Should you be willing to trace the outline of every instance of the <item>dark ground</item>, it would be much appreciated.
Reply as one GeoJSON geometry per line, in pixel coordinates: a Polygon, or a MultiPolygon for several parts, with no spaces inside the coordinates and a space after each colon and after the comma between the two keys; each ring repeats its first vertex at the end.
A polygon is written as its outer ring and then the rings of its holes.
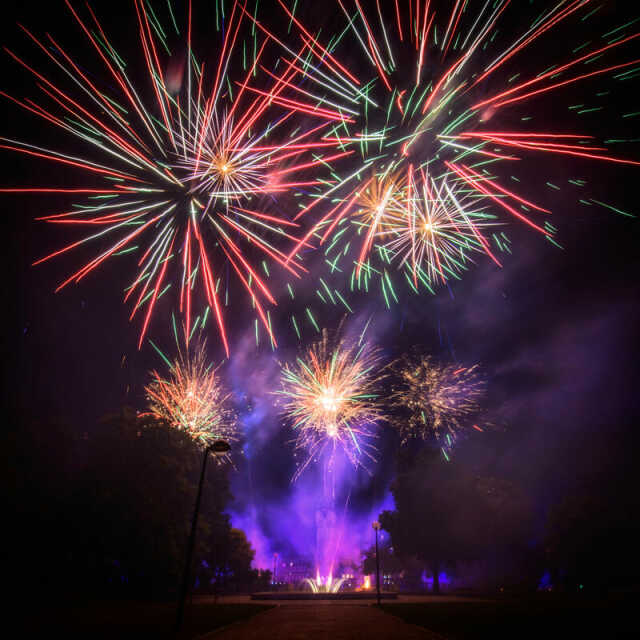
{"type": "MultiPolygon", "coordinates": [[[[598,598],[557,596],[553,594],[541,594],[537,597],[488,600],[471,598],[400,596],[400,602],[384,603],[380,609],[372,602],[354,604],[348,601],[282,602],[276,606],[250,603],[247,596],[232,596],[215,605],[210,599],[198,599],[186,612],[182,640],[205,636],[214,631],[216,640],[250,640],[254,639],[295,640],[329,639],[334,640],[420,639],[431,640],[552,640],[556,639],[605,640],[638,636],[638,621],[634,613],[637,597],[631,594],[598,598]]],[[[175,607],[172,603],[96,602],[97,603],[53,606],[23,615],[21,637],[32,638],[52,634],[70,639],[82,638],[139,640],[171,638],[175,607]]]]}
{"type": "Polygon", "coordinates": [[[414,625],[407,624],[397,617],[386,615],[375,607],[368,604],[357,604],[332,601],[325,601],[325,603],[299,604],[285,603],[247,622],[234,625],[211,638],[217,640],[347,640],[440,640],[439,637],[414,625]]]}
{"type": "Polygon", "coordinates": [[[381,605],[384,611],[400,618],[409,623],[422,626],[451,640],[489,639],[494,640],[545,640],[556,639],[603,640],[613,638],[638,636],[638,619],[634,612],[638,598],[619,596],[601,599],[542,597],[523,600],[504,600],[489,602],[466,602],[390,603],[381,605]]]}
{"type": "MultiPolygon", "coordinates": [[[[51,607],[35,613],[31,611],[23,614],[22,624],[17,626],[24,628],[23,638],[42,637],[63,637],[67,640],[85,639],[100,640],[161,640],[175,637],[172,632],[175,615],[175,603],[97,602],[96,603],[51,607]]],[[[245,603],[231,604],[194,603],[191,607],[187,606],[181,640],[188,640],[270,609],[270,605],[245,603]]]]}

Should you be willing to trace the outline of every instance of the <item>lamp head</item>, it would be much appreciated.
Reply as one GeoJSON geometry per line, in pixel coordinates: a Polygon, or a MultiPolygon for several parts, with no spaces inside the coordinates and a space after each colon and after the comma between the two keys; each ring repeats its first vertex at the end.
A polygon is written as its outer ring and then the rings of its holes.
{"type": "Polygon", "coordinates": [[[220,458],[226,455],[230,451],[230,447],[229,443],[223,440],[216,440],[210,447],[210,449],[215,456],[220,458]]]}

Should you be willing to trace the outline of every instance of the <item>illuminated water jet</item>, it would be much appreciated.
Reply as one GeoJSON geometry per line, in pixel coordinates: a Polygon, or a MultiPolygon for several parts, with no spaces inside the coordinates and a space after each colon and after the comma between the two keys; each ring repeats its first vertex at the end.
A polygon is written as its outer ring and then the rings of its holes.
{"type": "Polygon", "coordinates": [[[306,577],[305,582],[310,586],[313,593],[338,593],[344,581],[344,578],[333,580],[331,573],[325,578],[321,576],[318,571],[315,579],[306,577]]]}

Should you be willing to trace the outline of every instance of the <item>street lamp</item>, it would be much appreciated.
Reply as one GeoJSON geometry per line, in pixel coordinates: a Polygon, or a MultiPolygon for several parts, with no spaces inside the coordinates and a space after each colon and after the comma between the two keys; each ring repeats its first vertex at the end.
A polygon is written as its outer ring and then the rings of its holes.
{"type": "Polygon", "coordinates": [[[377,600],[377,604],[380,605],[380,586],[379,563],[378,540],[378,533],[381,527],[380,523],[377,521],[372,522],[372,527],[375,531],[375,545],[376,567],[376,580],[377,600]]]}
{"type": "Polygon", "coordinates": [[[230,451],[230,446],[225,440],[217,440],[205,448],[198,488],[191,530],[188,542],[186,563],[185,565],[179,598],[175,624],[175,631],[176,635],[180,631],[182,624],[186,597],[189,586],[190,572],[195,541],[195,537],[202,493],[203,489],[207,459],[210,451],[218,458],[224,457],[230,451]]]}

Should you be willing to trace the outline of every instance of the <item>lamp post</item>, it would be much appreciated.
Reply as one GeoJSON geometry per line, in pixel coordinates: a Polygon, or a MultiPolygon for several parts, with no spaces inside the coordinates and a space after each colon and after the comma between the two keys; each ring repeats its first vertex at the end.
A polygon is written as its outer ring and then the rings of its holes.
{"type": "Polygon", "coordinates": [[[186,560],[181,587],[179,595],[178,605],[174,630],[176,634],[180,631],[182,624],[184,612],[184,607],[190,579],[190,572],[194,547],[197,524],[204,482],[207,460],[209,452],[212,452],[216,457],[221,458],[225,456],[230,449],[230,445],[224,440],[217,440],[205,448],[198,488],[191,530],[188,542],[186,560]]]}
{"type": "Polygon", "coordinates": [[[381,600],[380,591],[380,585],[379,564],[378,541],[378,533],[381,527],[379,521],[373,521],[372,526],[375,531],[375,545],[376,567],[376,580],[377,600],[377,604],[380,605],[380,598],[381,600]]]}
{"type": "Polygon", "coordinates": [[[278,590],[277,589],[277,569],[278,557],[278,553],[276,552],[273,557],[273,565],[272,586],[274,591],[278,590]]]}

